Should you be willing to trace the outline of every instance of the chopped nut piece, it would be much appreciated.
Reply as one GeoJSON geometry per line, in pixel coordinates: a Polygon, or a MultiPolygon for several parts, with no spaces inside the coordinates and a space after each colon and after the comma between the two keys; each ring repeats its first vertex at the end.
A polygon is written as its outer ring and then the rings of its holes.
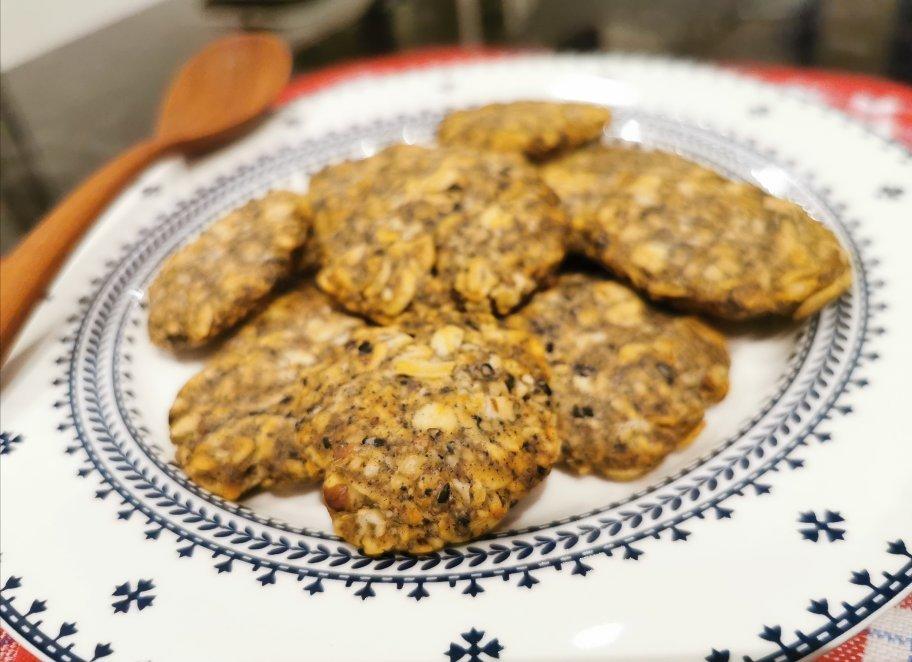
{"type": "Polygon", "coordinates": [[[420,408],[415,414],[411,422],[415,428],[422,431],[434,429],[444,432],[451,432],[455,430],[459,424],[458,419],[454,411],[439,403],[428,403],[420,408]]]}
{"type": "Polygon", "coordinates": [[[459,327],[451,325],[447,325],[434,333],[430,341],[431,346],[439,357],[444,358],[448,357],[459,348],[465,334],[464,330],[459,327]]]}

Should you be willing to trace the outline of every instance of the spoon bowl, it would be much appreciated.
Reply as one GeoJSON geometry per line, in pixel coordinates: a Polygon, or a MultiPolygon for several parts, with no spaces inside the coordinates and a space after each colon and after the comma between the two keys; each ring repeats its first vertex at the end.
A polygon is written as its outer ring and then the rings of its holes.
{"type": "Polygon", "coordinates": [[[284,42],[269,34],[232,35],[212,43],[199,52],[177,72],[163,101],[156,129],[156,138],[184,150],[206,149],[223,142],[246,128],[271,106],[287,83],[291,72],[291,56],[284,42]]]}
{"type": "Polygon", "coordinates": [[[291,72],[291,55],[285,43],[274,36],[262,32],[228,36],[213,42],[198,53],[177,72],[164,98],[154,135],[131,148],[94,173],[51,211],[0,264],[0,363],[6,357],[21,327],[76,243],[90,227],[99,214],[133,177],[163,153],[174,152],[189,154],[208,150],[237,136],[270,109],[287,83],[291,72]]]}

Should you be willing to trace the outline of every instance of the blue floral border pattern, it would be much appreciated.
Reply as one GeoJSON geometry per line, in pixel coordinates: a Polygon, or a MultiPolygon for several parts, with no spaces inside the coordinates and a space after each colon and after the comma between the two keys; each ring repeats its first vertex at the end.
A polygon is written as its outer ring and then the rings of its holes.
{"type": "Polygon", "coordinates": [[[150,592],[156,588],[153,580],[149,579],[139,579],[136,583],[135,587],[128,581],[116,586],[112,594],[112,597],[120,598],[110,603],[115,613],[121,613],[125,614],[131,611],[131,607],[135,605],[138,612],[141,611],[153,605],[156,596],[150,592]]]}
{"type": "Polygon", "coordinates": [[[0,456],[9,454],[20,444],[25,440],[20,434],[15,434],[11,432],[4,431],[0,433],[0,456]]]}
{"type": "Polygon", "coordinates": [[[461,634],[461,641],[452,642],[444,655],[452,662],[481,662],[485,660],[500,659],[500,654],[505,648],[496,637],[486,640],[486,634],[484,630],[480,631],[473,627],[469,631],[461,634]]]}
{"type": "Polygon", "coordinates": [[[62,662],[94,662],[111,655],[114,651],[110,643],[96,643],[90,657],[82,657],[73,651],[75,644],[66,640],[78,633],[77,622],[62,622],[56,635],[49,635],[42,631],[43,617],[36,618],[47,609],[46,600],[33,599],[28,608],[23,613],[14,602],[21,597],[13,594],[23,586],[21,577],[9,576],[0,588],[0,619],[22,639],[53,659],[62,662]]]}
{"type": "MultiPolygon", "coordinates": [[[[912,553],[903,540],[899,539],[887,543],[887,553],[904,559],[903,565],[895,571],[882,571],[883,581],[876,583],[868,569],[852,572],[848,582],[854,585],[870,588],[870,593],[853,603],[843,600],[837,605],[831,605],[827,598],[811,599],[807,611],[826,619],[819,628],[807,633],[795,630],[793,639],[786,640],[788,636],[780,625],[764,626],[758,636],[776,647],[777,651],[756,660],[750,657],[744,656],[745,662],[782,662],[799,659],[813,653],[860,623],[891,600],[902,594],[912,583],[912,553]]],[[[729,662],[732,656],[728,649],[713,649],[706,658],[707,662],[729,662]]]]}
{"type": "MultiPolygon", "coordinates": [[[[424,124],[436,118],[432,113],[417,117],[398,117],[382,123],[280,151],[219,179],[144,232],[136,244],[125,246],[122,258],[105,263],[109,274],[92,282],[95,293],[80,300],[80,311],[69,319],[74,329],[63,338],[66,349],[58,361],[64,373],[54,382],[64,393],[54,405],[66,415],[60,427],[72,441],[65,451],[85,458],[78,475],[100,477],[96,498],[118,497],[118,519],[142,519],[147,540],[158,540],[165,531],[177,544],[179,557],[190,557],[198,547],[212,554],[217,572],[232,572],[237,565],[248,567],[262,585],[275,583],[278,573],[294,576],[311,595],[324,591],[324,580],[341,581],[363,600],[376,596],[374,585],[392,585],[417,601],[427,597],[430,584],[448,584],[473,597],[483,592],[482,579],[516,577],[519,588],[531,588],[540,581],[536,572],[548,568],[585,576],[592,568],[584,560],[597,553],[637,561],[649,540],[686,541],[690,533],[683,525],[690,518],[728,519],[733,514],[732,500],[749,495],[764,495],[773,488],[768,479],[782,468],[800,469],[805,460],[795,453],[813,441],[828,442],[831,436],[821,427],[831,417],[852,412],[844,398],[851,388],[865,386],[858,373],[864,363],[877,358],[868,341],[884,331],[871,322],[882,305],[873,299],[874,291],[884,284],[870,275],[877,261],[862,255],[868,243],[853,238],[858,222],[841,223],[854,259],[859,286],[857,303],[848,294],[831,307],[826,320],[813,322],[806,332],[811,341],[823,324],[831,338],[827,347],[807,350],[799,359],[815,367],[799,381],[797,392],[776,403],[776,420],[766,422],[747,440],[741,435],[691,467],[686,474],[667,480],[632,498],[653,494],[630,508],[619,504],[533,529],[508,532],[474,544],[422,556],[394,555],[368,558],[332,536],[287,528],[257,517],[245,509],[206,497],[206,506],[196,502],[201,491],[182,482],[173,467],[156,466],[139,428],[127,426],[126,436],[113,423],[125,406],[100,386],[112,344],[131,337],[120,327],[113,341],[106,333],[136,269],[151,270],[150,257],[164,254],[210,217],[216,200],[233,202],[251,194],[242,182],[257,175],[265,183],[292,167],[312,170],[329,147],[341,152],[360,133],[395,137],[406,122],[424,124]]],[[[775,163],[778,156],[731,136],[720,138],[775,163]]],[[[118,390],[130,377],[124,366],[113,367],[118,390]]],[[[719,140],[720,135],[702,129],[685,129],[703,140],[719,140]]],[[[827,203],[831,218],[841,207],[827,203]]],[[[818,199],[825,200],[830,192],[818,191],[818,199]]]]}
{"type": "Polygon", "coordinates": [[[800,512],[797,520],[800,525],[798,531],[803,539],[816,543],[820,541],[836,542],[844,540],[846,535],[845,520],[839,512],[827,510],[819,515],[812,511],[800,512]]]}

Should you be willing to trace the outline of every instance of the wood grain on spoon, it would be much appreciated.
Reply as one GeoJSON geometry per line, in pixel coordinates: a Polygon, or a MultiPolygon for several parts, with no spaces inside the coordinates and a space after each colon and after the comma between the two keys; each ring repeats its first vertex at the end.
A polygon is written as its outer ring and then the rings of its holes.
{"type": "Polygon", "coordinates": [[[291,72],[291,55],[285,43],[270,34],[240,34],[221,39],[207,46],[178,71],[163,101],[154,135],[131,148],[94,173],[50,212],[0,264],[0,361],[4,360],[29,313],[42,296],[69,253],[100,213],[131,179],[159,156],[168,152],[194,153],[208,150],[234,137],[247,128],[271,106],[287,83],[291,72]]]}

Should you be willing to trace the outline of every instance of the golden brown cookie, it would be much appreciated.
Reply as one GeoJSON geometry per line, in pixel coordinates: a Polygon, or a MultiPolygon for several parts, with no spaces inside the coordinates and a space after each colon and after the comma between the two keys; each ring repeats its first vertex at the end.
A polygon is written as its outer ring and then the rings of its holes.
{"type": "Polygon", "coordinates": [[[545,101],[519,101],[510,103],[495,103],[472,109],[452,112],[443,119],[437,131],[438,140],[443,144],[500,152],[518,153],[536,161],[553,157],[600,138],[606,124],[612,119],[608,108],[582,103],[565,103],[545,101]]]}
{"type": "Polygon", "coordinates": [[[434,273],[464,307],[504,314],[514,308],[552,272],[564,255],[562,232],[564,218],[554,195],[540,180],[536,170],[512,155],[482,154],[466,150],[397,145],[359,162],[351,162],[329,167],[313,178],[309,195],[314,211],[316,236],[324,264],[317,277],[319,285],[349,309],[388,324],[404,311],[434,273]]]}
{"type": "Polygon", "coordinates": [[[695,436],[701,428],[705,407],[722,399],[727,392],[729,359],[722,336],[693,317],[672,316],[652,308],[631,290],[621,284],[587,275],[575,274],[560,277],[554,287],[536,296],[528,306],[507,320],[508,325],[537,334],[544,343],[553,374],[551,382],[557,411],[563,463],[580,474],[596,473],[615,480],[635,479],[656,466],[666,455],[695,436]]]}
{"type": "Polygon", "coordinates": [[[169,257],[149,288],[149,334],[154,343],[167,348],[182,349],[202,346],[229,329],[259,306],[278,283],[289,277],[297,270],[311,231],[311,216],[303,197],[290,192],[276,191],[235,210],[203,232],[198,238],[169,257]]]}
{"type": "Polygon", "coordinates": [[[433,277],[426,280],[407,309],[395,319],[395,326],[413,336],[426,339],[441,327],[449,325],[462,326],[477,329],[483,325],[498,325],[501,321],[488,310],[471,308],[467,309],[464,302],[454,295],[453,290],[439,279],[433,277]]]}
{"type": "Polygon", "coordinates": [[[409,304],[434,263],[436,255],[432,232],[437,220],[437,210],[431,205],[415,204],[416,195],[410,194],[420,182],[422,176],[433,169],[438,157],[431,149],[408,145],[395,145],[370,158],[339,163],[323,169],[311,178],[308,196],[314,210],[314,227],[323,267],[317,276],[321,286],[348,308],[382,322],[389,322],[409,304]],[[398,205],[406,205],[400,213],[398,205]]]}
{"type": "Polygon", "coordinates": [[[177,462],[191,478],[207,489],[225,498],[236,499],[253,488],[312,481],[320,478],[330,458],[329,451],[319,445],[301,445],[296,430],[298,423],[297,406],[306,373],[348,341],[363,322],[334,310],[327,297],[310,284],[305,284],[277,298],[262,312],[250,321],[181,389],[172,406],[169,417],[172,442],[176,445],[177,462]]]}
{"type": "Polygon", "coordinates": [[[796,205],[769,195],[753,185],[726,179],[717,173],[672,154],[617,145],[588,147],[542,167],[543,178],[558,194],[571,217],[575,245],[655,299],[736,321],[773,314],[802,318],[812,314],[847,290],[852,278],[849,260],[833,233],[796,205]]]}
{"type": "MultiPolygon", "coordinates": [[[[392,551],[424,553],[479,536],[493,528],[506,514],[509,508],[547,475],[558,455],[559,447],[549,400],[548,374],[539,343],[526,333],[490,327],[477,330],[445,325],[424,342],[392,329],[368,329],[355,335],[366,338],[349,350],[354,355],[376,355],[371,368],[348,380],[338,379],[307,417],[301,431],[332,446],[334,460],[327,471],[323,491],[337,534],[371,555],[392,551]],[[387,339],[367,336],[385,331],[387,339]]],[[[316,383],[324,383],[323,375],[314,375],[316,383]]]]}
{"type": "Polygon", "coordinates": [[[275,483],[307,482],[318,479],[329,458],[320,456],[321,450],[298,447],[295,431],[296,420],[293,404],[299,388],[300,376],[316,358],[305,350],[249,347],[244,351],[218,355],[184,385],[173,404],[169,415],[171,438],[176,447],[176,460],[190,478],[208,490],[227,499],[235,499],[257,487],[268,487],[275,483]],[[253,434],[254,428],[268,421],[268,428],[263,435],[253,434]],[[298,460],[285,466],[284,458],[298,460]]]}
{"type": "Polygon", "coordinates": [[[330,346],[344,344],[353,330],[364,325],[363,320],[343,312],[331,298],[317,288],[312,281],[308,280],[297,284],[290,289],[275,296],[264,309],[241,325],[237,331],[224,345],[221,351],[238,351],[249,346],[307,347],[318,353],[330,346]]]}

